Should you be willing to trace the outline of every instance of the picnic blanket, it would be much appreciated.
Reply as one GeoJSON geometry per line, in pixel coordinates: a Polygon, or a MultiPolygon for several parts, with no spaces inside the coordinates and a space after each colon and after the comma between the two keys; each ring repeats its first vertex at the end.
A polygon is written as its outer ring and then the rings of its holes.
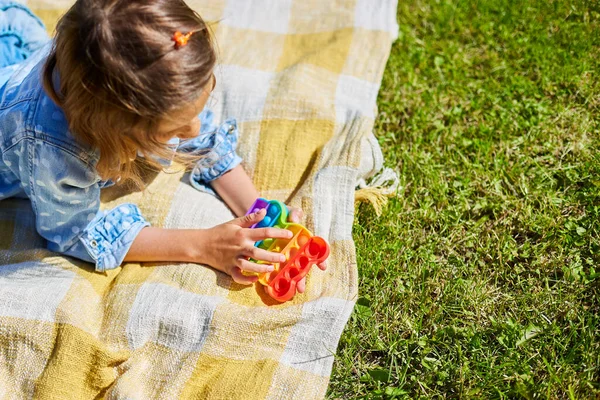
{"type": "MultiPolygon", "coordinates": [[[[241,134],[238,152],[263,197],[281,200],[305,210],[305,225],[332,244],[328,271],[311,270],[305,293],[282,305],[266,297],[260,287],[236,285],[229,277],[208,267],[191,264],[128,264],[104,274],[94,272],[92,265],[49,252],[35,230],[34,217],[28,200],[11,199],[0,202],[0,399],[38,398],[67,399],[106,398],[112,399],[235,398],[323,398],[326,392],[337,344],[357,298],[357,271],[352,229],[356,184],[381,169],[381,152],[372,132],[376,110],[376,98],[391,45],[397,33],[395,0],[191,0],[187,2],[212,24],[219,47],[220,64],[217,69],[217,87],[209,106],[221,120],[231,116],[237,117],[241,134]]],[[[152,225],[170,228],[207,228],[234,218],[220,199],[191,187],[183,170],[175,168],[148,178],[149,184],[143,192],[128,192],[121,188],[109,188],[102,193],[103,209],[125,202],[136,203],[152,225]]],[[[69,0],[31,0],[26,2],[53,31],[58,17],[73,3],[69,0]]]]}

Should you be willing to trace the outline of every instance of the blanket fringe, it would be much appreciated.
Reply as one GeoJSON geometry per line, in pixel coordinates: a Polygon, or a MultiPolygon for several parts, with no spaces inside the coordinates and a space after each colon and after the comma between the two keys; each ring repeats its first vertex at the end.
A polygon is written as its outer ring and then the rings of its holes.
{"type": "Polygon", "coordinates": [[[381,215],[390,197],[398,196],[398,192],[401,188],[399,182],[398,174],[390,168],[385,168],[368,183],[363,179],[360,180],[358,184],[358,188],[355,192],[355,203],[362,202],[370,203],[372,205],[377,216],[381,215]]]}

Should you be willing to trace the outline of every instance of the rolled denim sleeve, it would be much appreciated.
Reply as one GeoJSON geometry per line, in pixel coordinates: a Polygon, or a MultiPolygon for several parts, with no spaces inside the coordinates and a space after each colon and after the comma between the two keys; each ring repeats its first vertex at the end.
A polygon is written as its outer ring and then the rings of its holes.
{"type": "Polygon", "coordinates": [[[100,210],[100,182],[94,167],[73,153],[59,147],[49,145],[40,140],[24,141],[23,148],[16,150],[31,155],[30,168],[21,168],[22,173],[21,180],[29,183],[27,190],[36,216],[36,228],[39,234],[47,240],[49,250],[94,263],[97,271],[103,271],[116,268],[122,263],[134,240],[141,230],[149,224],[142,216],[138,207],[132,204],[124,204],[105,212],[100,210]]]}
{"type": "Polygon", "coordinates": [[[242,162],[242,158],[236,153],[239,133],[236,120],[232,118],[227,120],[218,127],[214,122],[214,115],[212,111],[208,110],[204,110],[199,116],[201,123],[201,130],[199,135],[195,138],[184,142],[179,145],[178,151],[195,153],[202,157],[197,162],[190,175],[191,184],[198,189],[203,189],[203,186],[220,177],[224,174],[237,166],[242,162]]]}
{"type": "Polygon", "coordinates": [[[116,268],[122,263],[134,240],[142,229],[150,225],[143,217],[138,207],[132,204],[123,204],[107,212],[102,212],[87,226],[79,240],[81,241],[89,254],[95,262],[97,271],[103,271],[116,268]]]}

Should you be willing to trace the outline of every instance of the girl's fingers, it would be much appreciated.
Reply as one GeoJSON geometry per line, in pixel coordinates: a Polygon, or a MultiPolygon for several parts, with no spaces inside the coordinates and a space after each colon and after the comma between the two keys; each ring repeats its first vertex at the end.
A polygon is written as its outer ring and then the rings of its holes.
{"type": "Polygon", "coordinates": [[[265,217],[266,213],[266,209],[262,209],[257,212],[249,214],[235,219],[230,222],[232,224],[237,225],[243,228],[249,228],[253,225],[261,221],[265,217]]]}
{"type": "Polygon", "coordinates": [[[298,282],[297,287],[297,291],[300,293],[304,293],[305,289],[306,282],[306,278],[304,278],[298,282]]]}
{"type": "Polygon", "coordinates": [[[300,222],[304,214],[302,210],[297,208],[291,208],[289,213],[288,218],[291,222],[298,223],[300,222]]]}
{"type": "Polygon", "coordinates": [[[257,228],[250,230],[249,229],[248,238],[255,242],[270,238],[279,239],[277,238],[286,239],[290,239],[293,237],[293,233],[291,231],[283,229],[269,227],[271,228],[257,228]]]}
{"type": "MultiPolygon", "coordinates": [[[[268,264],[259,264],[251,262],[247,260],[241,259],[238,264],[241,269],[248,272],[263,273],[273,272],[274,268],[273,266],[268,264]]],[[[244,276],[243,273],[242,276],[244,276]]]]}
{"type": "Polygon", "coordinates": [[[246,285],[250,285],[257,281],[259,277],[255,276],[249,276],[243,275],[239,267],[234,267],[231,271],[231,276],[234,281],[239,284],[246,285]]]}
{"type": "Polygon", "coordinates": [[[268,251],[257,247],[253,247],[249,252],[248,256],[256,260],[261,261],[273,263],[282,263],[286,261],[285,255],[278,253],[268,251]]]}
{"type": "Polygon", "coordinates": [[[317,267],[324,271],[326,270],[328,265],[327,266],[327,262],[326,260],[316,266],[319,266],[317,267]]]}

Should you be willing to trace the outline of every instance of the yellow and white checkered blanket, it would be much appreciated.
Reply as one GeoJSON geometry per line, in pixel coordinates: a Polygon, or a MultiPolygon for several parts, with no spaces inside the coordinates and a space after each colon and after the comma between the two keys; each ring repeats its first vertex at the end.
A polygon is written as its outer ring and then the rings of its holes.
{"type": "MultiPolygon", "coordinates": [[[[314,268],[308,279],[306,293],[285,304],[275,304],[254,287],[237,286],[228,276],[207,267],[189,264],[166,265],[128,264],[105,275],[93,272],[93,266],[46,251],[44,242],[35,232],[34,218],[28,200],[0,201],[0,399],[37,398],[68,399],[105,398],[149,399],[154,398],[322,398],[325,394],[338,341],[357,297],[357,274],[354,244],[351,233],[354,211],[354,188],[359,180],[381,169],[381,153],[372,132],[376,110],[376,99],[388,54],[397,32],[395,0],[189,0],[189,4],[214,25],[220,52],[218,83],[211,106],[218,118],[237,117],[241,133],[239,152],[245,160],[245,166],[262,195],[305,209],[307,227],[330,241],[332,249],[327,272],[314,268]]],[[[209,227],[234,217],[220,200],[191,188],[182,172],[159,174],[144,192],[126,194],[112,187],[103,193],[102,202],[105,209],[124,202],[135,202],[153,225],[171,228],[209,227]]],[[[59,16],[72,4],[71,0],[26,0],[52,31],[59,16]]]]}

